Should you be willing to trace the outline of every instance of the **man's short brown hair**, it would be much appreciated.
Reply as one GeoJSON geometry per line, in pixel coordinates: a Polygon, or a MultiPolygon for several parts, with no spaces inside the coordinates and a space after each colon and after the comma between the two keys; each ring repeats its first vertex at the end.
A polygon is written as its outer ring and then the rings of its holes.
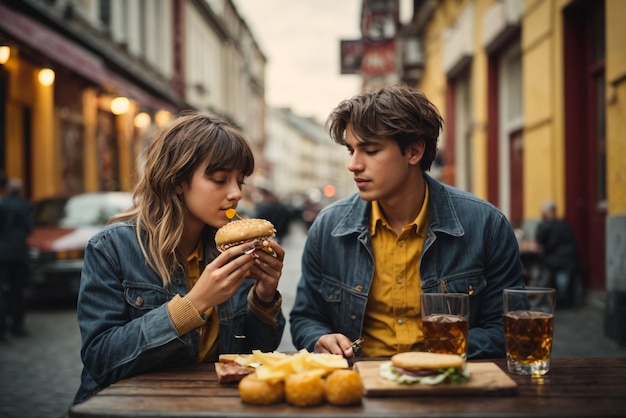
{"type": "Polygon", "coordinates": [[[342,101],[331,113],[326,122],[331,138],[340,145],[346,145],[345,133],[349,124],[356,136],[363,139],[372,138],[389,138],[397,143],[403,155],[407,146],[420,141],[424,141],[425,149],[420,166],[423,171],[429,170],[436,155],[438,137],[443,125],[443,120],[438,110],[428,99],[423,92],[403,84],[385,87],[377,91],[364,93],[342,101]]]}

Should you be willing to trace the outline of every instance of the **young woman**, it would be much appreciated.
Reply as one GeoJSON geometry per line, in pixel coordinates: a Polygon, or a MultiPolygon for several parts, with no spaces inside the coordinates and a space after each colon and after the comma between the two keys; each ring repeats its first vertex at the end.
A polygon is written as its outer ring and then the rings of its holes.
{"type": "Polygon", "coordinates": [[[216,362],[220,353],[247,353],[254,349],[271,352],[279,346],[285,324],[281,308],[281,298],[277,288],[283,266],[284,250],[275,242],[271,242],[276,257],[265,251],[248,252],[255,244],[243,244],[218,253],[214,241],[215,231],[229,221],[225,211],[235,207],[241,198],[244,179],[253,173],[254,161],[252,151],[241,133],[225,121],[216,117],[195,113],[181,116],[162,129],[147,149],[144,167],[133,194],[134,204],[128,211],[115,217],[109,225],[90,240],[86,250],[77,310],[82,340],[81,356],[84,367],[75,403],[83,402],[99,390],[125,377],[158,368],[201,361],[216,362]]]}

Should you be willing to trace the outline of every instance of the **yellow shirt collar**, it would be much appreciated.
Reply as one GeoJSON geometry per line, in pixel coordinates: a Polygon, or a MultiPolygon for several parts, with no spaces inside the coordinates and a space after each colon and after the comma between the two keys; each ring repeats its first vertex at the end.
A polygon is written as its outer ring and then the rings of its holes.
{"type": "Polygon", "coordinates": [[[194,251],[187,257],[188,273],[188,278],[191,279],[193,285],[197,281],[200,275],[200,265],[203,258],[203,249],[202,240],[200,240],[194,251]]]}
{"type": "MultiPolygon", "coordinates": [[[[411,223],[406,226],[415,225],[417,235],[424,236],[426,232],[429,212],[428,208],[429,206],[429,189],[427,184],[425,181],[425,195],[423,204],[419,213],[412,223],[411,223]]],[[[370,221],[370,233],[373,237],[376,232],[376,228],[379,222],[384,225],[388,224],[378,202],[379,201],[372,201],[372,215],[370,221]]]]}

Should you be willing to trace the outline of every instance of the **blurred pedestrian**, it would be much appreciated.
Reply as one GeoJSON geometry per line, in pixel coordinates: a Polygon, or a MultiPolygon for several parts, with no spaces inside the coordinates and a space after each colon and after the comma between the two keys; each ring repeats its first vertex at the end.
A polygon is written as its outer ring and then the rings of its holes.
{"type": "Polygon", "coordinates": [[[320,204],[312,199],[307,197],[305,201],[303,210],[301,216],[307,230],[309,229],[319,213],[321,209],[320,204]]]}
{"type": "Polygon", "coordinates": [[[28,253],[27,238],[33,227],[33,223],[30,202],[21,196],[21,181],[17,179],[8,180],[4,173],[0,173],[0,281],[2,285],[2,291],[0,305],[0,339],[6,340],[7,328],[12,335],[20,337],[28,335],[24,323],[25,310],[24,301],[24,290],[28,275],[28,253]],[[7,326],[10,318],[10,327],[7,326]]]}
{"type": "Polygon", "coordinates": [[[566,221],[557,217],[557,209],[554,200],[548,200],[542,205],[541,210],[542,219],[536,229],[535,238],[540,250],[540,262],[548,277],[549,286],[557,288],[557,307],[574,307],[582,302],[582,270],[576,242],[572,229],[566,221]]]}
{"type": "Polygon", "coordinates": [[[293,215],[287,205],[280,201],[278,197],[272,192],[264,188],[258,188],[262,195],[262,200],[256,203],[254,207],[254,217],[265,219],[269,221],[274,225],[276,232],[276,239],[280,244],[287,234],[288,234],[293,215]]]}

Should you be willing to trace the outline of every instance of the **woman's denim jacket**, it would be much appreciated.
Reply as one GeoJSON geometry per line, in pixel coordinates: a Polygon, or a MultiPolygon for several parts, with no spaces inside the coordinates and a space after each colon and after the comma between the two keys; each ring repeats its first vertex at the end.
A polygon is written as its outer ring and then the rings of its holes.
{"type": "MultiPolygon", "coordinates": [[[[77,313],[82,339],[81,357],[84,366],[80,386],[74,402],[81,402],[92,396],[97,391],[123,378],[150,370],[182,364],[198,363],[199,329],[179,336],[167,312],[166,303],[177,294],[184,296],[188,291],[182,267],[176,272],[170,287],[164,288],[161,278],[145,261],[137,239],[135,225],[127,222],[118,222],[107,227],[92,237],[87,246],[80,287],[77,313]]],[[[217,308],[220,323],[219,334],[219,353],[250,353],[252,349],[272,352],[280,343],[286,320],[281,312],[275,326],[263,322],[248,309],[247,295],[254,283],[254,279],[246,279],[233,296],[217,308]]],[[[204,260],[210,260],[209,255],[205,252],[204,260]]]]}
{"type": "MultiPolygon", "coordinates": [[[[523,287],[523,268],[520,260],[518,244],[507,218],[494,206],[470,194],[440,183],[425,175],[429,190],[429,225],[422,252],[420,269],[422,292],[466,293],[470,295],[470,327],[468,341],[468,358],[497,358],[506,356],[502,320],[503,288],[523,287]]],[[[290,319],[292,339],[296,349],[305,348],[312,351],[317,340],[323,335],[340,332],[353,341],[361,336],[367,300],[374,273],[374,259],[369,228],[371,205],[356,194],[323,209],[309,230],[302,260],[302,273],[290,319]]]]}

